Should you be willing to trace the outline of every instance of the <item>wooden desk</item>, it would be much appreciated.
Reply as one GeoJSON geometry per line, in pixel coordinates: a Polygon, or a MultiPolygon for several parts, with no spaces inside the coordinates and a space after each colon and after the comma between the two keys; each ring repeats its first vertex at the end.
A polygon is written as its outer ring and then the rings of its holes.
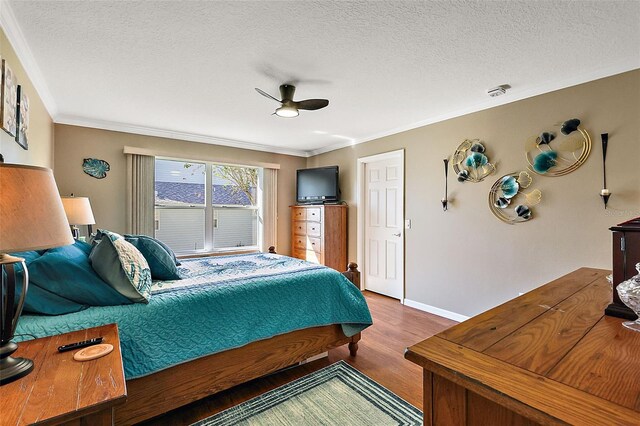
{"type": "Polygon", "coordinates": [[[34,370],[26,377],[0,387],[0,426],[10,426],[31,424],[48,425],[64,423],[76,425],[104,426],[113,424],[113,407],[126,401],[126,390],[117,325],[111,324],[85,330],[20,343],[15,355],[32,359],[34,363],[34,370]],[[114,345],[114,350],[108,355],[91,361],[79,362],[73,359],[74,350],[62,353],[57,352],[58,346],[100,336],[104,337],[103,343],[108,343],[114,345]]]}
{"type": "Polygon", "coordinates": [[[407,349],[404,357],[424,367],[424,425],[521,425],[544,424],[611,425],[640,425],[640,333],[626,329],[621,324],[624,320],[603,315],[603,310],[611,300],[611,291],[605,277],[609,271],[587,268],[582,268],[526,294],[466,321],[407,349]]]}

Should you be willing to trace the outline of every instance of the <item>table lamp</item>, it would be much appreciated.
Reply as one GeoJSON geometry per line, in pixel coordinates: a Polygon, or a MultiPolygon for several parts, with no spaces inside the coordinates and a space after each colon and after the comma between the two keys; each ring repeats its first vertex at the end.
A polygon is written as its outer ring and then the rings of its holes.
{"type": "Polygon", "coordinates": [[[71,226],[71,231],[75,239],[79,239],[79,229],[77,225],[88,225],[88,235],[91,235],[92,231],[91,225],[96,224],[89,200],[87,197],[75,197],[72,193],[71,196],[61,198],[68,221],[71,226]]]}
{"type": "Polygon", "coordinates": [[[72,244],[73,240],[54,178],[51,169],[22,165],[0,163],[0,261],[2,284],[0,290],[1,325],[0,334],[0,386],[29,374],[33,368],[33,361],[23,358],[15,358],[11,356],[19,347],[12,340],[25,300],[28,288],[28,272],[24,258],[12,256],[6,253],[44,249],[72,244]],[[15,265],[22,265],[22,276],[21,295],[17,297],[15,265]]]}

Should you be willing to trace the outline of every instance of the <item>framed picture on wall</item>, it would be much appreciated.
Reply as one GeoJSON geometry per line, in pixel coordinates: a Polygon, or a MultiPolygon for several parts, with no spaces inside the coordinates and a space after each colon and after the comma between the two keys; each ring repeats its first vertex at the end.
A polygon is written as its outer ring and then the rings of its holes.
{"type": "Polygon", "coordinates": [[[17,114],[16,121],[16,131],[15,140],[20,146],[28,151],[29,116],[29,99],[21,85],[17,85],[17,99],[18,103],[16,109],[17,114]]]}
{"type": "Polygon", "coordinates": [[[2,75],[0,92],[1,90],[0,116],[2,128],[4,130],[12,136],[16,136],[16,124],[17,112],[16,108],[17,104],[17,80],[6,60],[2,59],[2,75]]]}

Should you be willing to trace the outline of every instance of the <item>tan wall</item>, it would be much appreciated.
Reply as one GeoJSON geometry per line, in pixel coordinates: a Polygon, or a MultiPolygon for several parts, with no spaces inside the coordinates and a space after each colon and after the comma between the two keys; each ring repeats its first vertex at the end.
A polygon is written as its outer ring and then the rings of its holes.
{"type": "Polygon", "coordinates": [[[125,232],[126,219],[125,214],[126,158],[123,152],[124,146],[155,149],[161,152],[175,153],[178,158],[193,159],[214,157],[227,160],[236,159],[239,163],[250,162],[278,163],[281,167],[278,173],[278,253],[288,254],[290,245],[290,226],[288,206],[295,202],[295,170],[305,167],[306,158],[198,143],[73,126],[56,124],[55,129],[56,142],[55,151],[56,164],[55,175],[62,195],[73,193],[77,196],[89,196],[98,227],[109,229],[120,233],[125,232]],[[103,159],[109,163],[111,168],[106,178],[99,180],[86,175],[82,169],[83,159],[89,157],[103,159]]]}
{"type": "Polygon", "coordinates": [[[17,77],[19,83],[27,93],[30,101],[30,127],[28,144],[30,149],[25,150],[15,142],[14,138],[4,131],[0,129],[0,153],[4,155],[5,162],[43,166],[53,168],[53,153],[54,139],[53,122],[40,98],[6,37],[4,31],[0,30],[0,57],[6,60],[17,77]]]}
{"type": "Polygon", "coordinates": [[[609,226],[640,215],[640,70],[615,76],[479,112],[309,158],[307,166],[340,165],[342,197],[349,203],[349,259],[356,259],[356,168],[357,158],[405,148],[406,203],[405,217],[412,220],[413,228],[406,231],[406,273],[405,290],[407,299],[465,315],[471,316],[584,265],[610,269],[612,252],[609,226]],[[523,146],[526,138],[551,128],[555,124],[574,117],[580,118],[593,139],[593,150],[585,165],[567,176],[556,178],[534,176],[533,186],[543,191],[543,202],[534,208],[534,219],[527,223],[510,226],[495,219],[488,209],[487,194],[493,182],[500,176],[526,168],[523,146]],[[450,210],[443,213],[440,201],[444,190],[443,158],[451,155],[459,143],[465,139],[481,138],[485,143],[491,160],[498,163],[498,173],[477,184],[458,182],[450,169],[449,184],[450,210]],[[612,193],[608,210],[604,209],[599,194],[602,184],[602,157],[600,133],[610,134],[607,161],[608,185],[612,193]]]}

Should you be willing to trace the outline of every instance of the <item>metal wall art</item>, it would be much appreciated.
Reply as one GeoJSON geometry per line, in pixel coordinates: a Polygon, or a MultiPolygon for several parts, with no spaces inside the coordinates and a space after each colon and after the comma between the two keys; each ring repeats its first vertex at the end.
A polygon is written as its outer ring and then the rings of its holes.
{"type": "Polygon", "coordinates": [[[574,171],[585,162],[590,154],[592,146],[591,139],[587,131],[579,127],[581,122],[577,117],[563,122],[560,127],[561,137],[556,138],[556,132],[544,131],[539,136],[530,138],[525,144],[526,157],[531,171],[541,175],[556,177],[565,175],[574,171]]]}
{"type": "Polygon", "coordinates": [[[495,172],[496,168],[494,164],[490,163],[488,158],[485,153],[485,148],[479,139],[469,140],[467,139],[461,143],[455,151],[451,160],[453,169],[457,175],[458,181],[463,182],[480,182],[490,175],[495,172]]]}
{"type": "Polygon", "coordinates": [[[449,160],[450,159],[446,158],[443,160],[444,164],[445,188],[444,193],[444,197],[441,201],[442,205],[444,211],[447,211],[448,207],[448,166],[449,160]]]}
{"type": "Polygon", "coordinates": [[[83,171],[90,176],[98,179],[102,179],[106,177],[107,173],[110,169],[109,163],[103,160],[91,158],[85,158],[83,161],[83,171]]]}
{"type": "Polygon", "coordinates": [[[535,206],[541,201],[542,195],[541,191],[537,189],[530,190],[529,192],[523,192],[532,184],[532,176],[526,171],[522,171],[505,175],[500,178],[493,184],[489,193],[488,201],[490,210],[497,218],[506,223],[510,224],[514,224],[530,220],[533,216],[531,207],[535,206]]]}
{"type": "Polygon", "coordinates": [[[600,195],[604,203],[604,207],[606,210],[608,201],[611,195],[611,191],[607,188],[606,175],[606,159],[608,144],[608,133],[602,133],[601,136],[602,145],[603,167],[603,188],[600,192],[600,195]]]}

